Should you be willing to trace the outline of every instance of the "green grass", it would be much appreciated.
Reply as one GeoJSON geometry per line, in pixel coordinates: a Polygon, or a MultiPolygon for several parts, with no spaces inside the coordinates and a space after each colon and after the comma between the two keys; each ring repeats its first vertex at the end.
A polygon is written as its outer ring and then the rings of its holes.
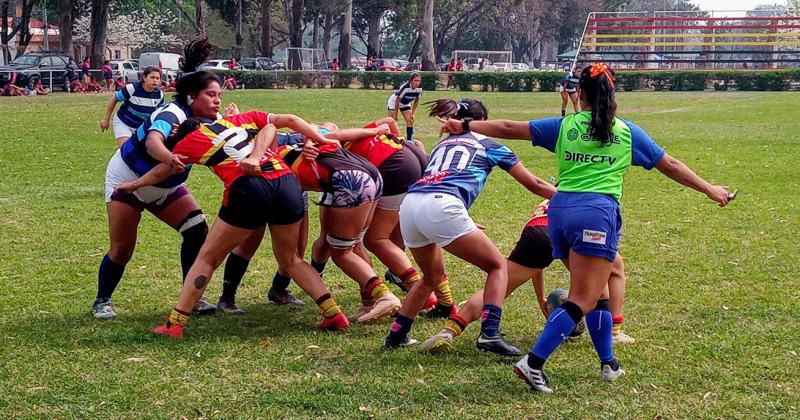
{"type": "MultiPolygon", "coordinates": [[[[725,210],[658,174],[637,168],[628,171],[622,206],[626,225],[620,251],[625,256],[628,279],[625,328],[638,342],[616,350],[629,375],[610,385],[599,381],[597,360],[588,337],[561,347],[547,365],[555,395],[533,395],[511,372],[512,360],[501,360],[474,349],[476,326],[470,327],[450,355],[430,356],[411,350],[385,352],[380,345],[389,325],[355,326],[343,333],[319,333],[312,328],[319,315],[312,303],[298,309],[268,306],[264,296],[276,266],[267,245],[258,253],[243,283],[239,300],[250,312],[244,317],[217,316],[191,320],[187,339],[178,342],[156,337],[147,332],[172,307],[180,284],[179,235],[147,214],[142,220],[138,248],[114,297],[120,316],[109,322],[94,321],[88,313],[96,289],[96,270],[108,243],[103,191],[104,169],[115,147],[111,133],[100,134],[98,127],[108,95],[82,95],[0,99],[0,347],[0,417],[372,417],[616,417],[797,418],[800,414],[800,283],[798,198],[800,126],[798,93],[620,93],[620,114],[640,124],[660,144],[708,180],[740,188],[739,198],[725,210]]],[[[343,126],[354,126],[384,115],[387,92],[352,90],[274,90],[238,92],[224,95],[242,107],[298,114],[312,121],[332,120],[343,126]]],[[[510,251],[537,200],[497,170],[471,212],[505,254],[510,251]]],[[[496,118],[529,119],[557,113],[558,95],[474,93],[496,118]]],[[[503,327],[513,342],[528,348],[543,327],[531,286],[517,291],[504,308],[503,327]]],[[[191,191],[209,215],[216,215],[223,184],[205,168],[196,168],[188,181],[191,191]]],[[[447,257],[454,294],[460,302],[482,285],[483,275],[474,268],[447,257]]],[[[522,142],[507,142],[534,173],[546,178],[556,173],[552,154],[522,142]]],[[[356,286],[332,266],[325,279],[345,312],[352,313],[360,306],[356,286]]],[[[419,111],[417,133],[430,146],[435,140],[437,125],[419,111]]],[[[548,289],[568,285],[565,270],[556,263],[547,275],[548,289]]],[[[418,321],[412,335],[424,339],[439,329],[440,322],[418,321]]],[[[221,286],[217,275],[206,295],[215,297],[221,286]]],[[[425,100],[461,93],[428,92],[425,100]]]]}

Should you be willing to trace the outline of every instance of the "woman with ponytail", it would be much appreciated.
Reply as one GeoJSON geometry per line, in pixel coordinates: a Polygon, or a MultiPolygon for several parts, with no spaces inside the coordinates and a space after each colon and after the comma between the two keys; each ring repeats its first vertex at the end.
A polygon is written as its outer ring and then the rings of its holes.
{"type": "Polygon", "coordinates": [[[567,301],[550,313],[543,332],[529,353],[515,365],[514,372],[535,391],[551,393],[542,365],[584,317],[600,361],[600,375],[603,380],[612,381],[625,374],[615,357],[612,346],[612,318],[609,308],[608,281],[617,252],[622,223],[619,203],[622,192],[623,173],[632,165],[658,170],[675,181],[705,194],[721,206],[727,205],[730,198],[726,187],[711,184],[698,176],[681,162],[668,154],[640,128],[629,121],[616,117],[615,84],[614,73],[603,62],[582,70],[578,91],[582,111],[562,118],[549,118],[525,122],[504,120],[465,122],[454,119],[443,121],[443,132],[459,132],[466,123],[473,132],[500,138],[528,140],[555,153],[559,172],[558,191],[550,202],[548,231],[552,244],[554,258],[562,259],[570,271],[570,287],[567,301]]]}
{"type": "MultiPolygon", "coordinates": [[[[195,71],[198,65],[206,60],[213,46],[204,36],[191,41],[185,48],[180,68],[183,73],[176,83],[176,95],[173,102],[157,108],[120,147],[114,154],[107,167],[105,179],[105,198],[109,223],[110,247],[99,267],[97,295],[92,310],[93,317],[100,319],[112,318],[117,315],[111,302],[111,296],[120,281],[128,261],[132,257],[137,238],[137,233],[142,211],[146,209],[162,221],[178,231],[184,237],[179,254],[184,277],[193,263],[205,239],[208,230],[204,214],[184,184],[192,167],[185,164],[165,146],[179,125],[189,118],[215,119],[219,116],[220,102],[220,79],[213,72],[195,71]],[[144,187],[135,192],[115,191],[117,185],[125,182],[134,181],[155,167],[160,163],[170,164],[172,175],[156,185],[144,187]]],[[[202,313],[214,312],[216,307],[202,299],[195,310],[202,313]]]]}
{"type": "Polygon", "coordinates": [[[548,198],[556,191],[551,185],[531,174],[510,149],[483,135],[470,131],[470,122],[487,120],[488,112],[480,101],[469,99],[458,100],[441,99],[431,102],[429,115],[439,118],[451,118],[463,121],[462,125],[436,144],[431,151],[429,161],[421,179],[411,186],[400,207],[400,228],[405,245],[410,249],[423,274],[423,279],[411,288],[384,342],[385,347],[405,347],[418,342],[408,337],[413,321],[431,293],[443,279],[444,272],[443,249],[486,272],[487,276],[483,298],[481,331],[476,344],[478,349],[502,355],[521,355],[522,351],[507,343],[500,330],[501,310],[508,281],[506,261],[489,237],[479,229],[467,212],[481,191],[491,170],[497,165],[533,193],[548,198]]]}

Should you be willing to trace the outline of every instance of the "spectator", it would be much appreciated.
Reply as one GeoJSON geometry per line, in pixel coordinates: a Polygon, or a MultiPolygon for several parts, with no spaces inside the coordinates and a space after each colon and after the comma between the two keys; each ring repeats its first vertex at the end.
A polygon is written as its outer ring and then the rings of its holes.
{"type": "Polygon", "coordinates": [[[40,79],[37,79],[34,85],[34,88],[38,95],[46,95],[50,92],[49,88],[43,87],[43,86],[40,79]]]}
{"type": "Polygon", "coordinates": [[[168,73],[167,77],[167,81],[166,83],[162,88],[163,92],[175,92],[176,90],[176,82],[174,78],[170,75],[168,73]]]}
{"type": "Polygon", "coordinates": [[[118,76],[115,82],[114,90],[118,90],[125,86],[125,82],[123,77],[122,76],[118,76]]]}
{"type": "Polygon", "coordinates": [[[334,58],[331,64],[331,70],[336,71],[340,70],[339,69],[339,66],[338,59],[336,58],[334,58]]]}
{"type": "Polygon", "coordinates": [[[89,87],[90,77],[90,67],[91,69],[90,59],[86,56],[82,62],[81,69],[81,81],[84,88],[89,87]]]}
{"type": "Polygon", "coordinates": [[[11,72],[10,76],[10,80],[4,85],[2,92],[2,96],[19,96],[23,94],[24,90],[16,84],[18,75],[17,72],[11,72]]]}
{"type": "Polygon", "coordinates": [[[366,71],[370,71],[374,70],[374,64],[373,59],[371,56],[367,56],[365,69],[366,71]]]}
{"type": "Polygon", "coordinates": [[[230,75],[226,75],[223,83],[223,87],[222,88],[226,90],[233,90],[237,88],[237,82],[233,75],[228,74],[230,75]]]}
{"type": "Polygon", "coordinates": [[[235,57],[231,57],[230,62],[229,60],[228,66],[229,70],[236,70],[238,66],[236,61],[235,57]]]}
{"type": "Polygon", "coordinates": [[[448,72],[447,87],[449,89],[453,86],[454,82],[454,77],[452,73],[456,71],[456,61],[453,57],[449,62],[446,67],[446,71],[448,72]]]}
{"type": "Polygon", "coordinates": [[[374,59],[375,71],[383,71],[384,69],[384,60],[381,58],[376,58],[374,59]]]}
{"type": "Polygon", "coordinates": [[[103,78],[105,82],[106,86],[106,90],[110,92],[113,90],[114,85],[112,68],[109,61],[107,59],[103,65],[102,69],[103,73],[103,78]]]}

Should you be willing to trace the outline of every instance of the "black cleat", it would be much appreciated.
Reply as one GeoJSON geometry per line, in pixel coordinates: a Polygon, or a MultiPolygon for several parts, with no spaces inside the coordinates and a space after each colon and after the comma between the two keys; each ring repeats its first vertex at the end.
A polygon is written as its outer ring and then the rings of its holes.
{"type": "Polygon", "coordinates": [[[520,350],[507,342],[504,334],[501,332],[494,336],[487,336],[482,333],[479,335],[476,341],[476,346],[479,350],[491,352],[503,356],[522,356],[524,353],[520,350]]]}

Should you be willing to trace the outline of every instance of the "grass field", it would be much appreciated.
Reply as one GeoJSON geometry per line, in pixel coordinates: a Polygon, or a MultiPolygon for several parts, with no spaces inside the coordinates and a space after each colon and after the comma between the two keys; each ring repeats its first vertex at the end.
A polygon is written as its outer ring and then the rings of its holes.
{"type": "MultiPolygon", "coordinates": [[[[648,131],[656,141],[710,181],[740,188],[739,199],[725,209],[653,172],[632,168],[627,175],[622,205],[626,227],[620,250],[625,257],[628,279],[625,328],[638,342],[615,349],[628,375],[611,385],[599,381],[597,360],[588,337],[562,346],[546,366],[555,395],[535,395],[510,372],[513,361],[478,352],[473,345],[478,326],[469,327],[452,354],[431,356],[412,350],[384,351],[380,345],[389,325],[354,326],[344,333],[321,333],[312,328],[319,315],[312,302],[298,309],[267,305],[265,296],[275,265],[267,246],[256,256],[240,290],[239,301],[250,313],[241,317],[219,315],[191,320],[186,340],[172,341],[148,333],[172,307],[180,283],[179,236],[151,216],[143,217],[138,247],[114,298],[120,317],[103,323],[88,315],[96,288],[97,266],[108,245],[103,190],[104,168],[115,147],[111,133],[99,134],[99,124],[108,95],[0,98],[0,387],[0,417],[104,417],[113,418],[188,417],[406,417],[579,418],[612,417],[800,418],[800,262],[798,258],[800,125],[798,93],[620,93],[620,113],[648,131]]],[[[271,90],[224,94],[242,107],[298,114],[312,121],[334,120],[342,126],[353,126],[384,115],[387,92],[330,90],[271,90]]],[[[471,212],[504,253],[510,252],[526,219],[538,200],[497,170],[471,212]]],[[[495,118],[529,119],[555,114],[560,101],[556,94],[475,93],[495,118]]],[[[512,295],[504,309],[503,327],[512,342],[528,349],[544,324],[529,286],[512,295]]],[[[220,203],[222,184],[207,168],[195,168],[188,184],[192,192],[212,219],[220,203]]],[[[484,283],[480,272],[449,257],[447,263],[455,296],[460,302],[484,283]]],[[[552,154],[523,142],[506,142],[534,172],[545,178],[556,174],[552,154]]],[[[360,305],[356,286],[331,265],[326,280],[345,313],[352,314],[360,305]]],[[[420,111],[417,133],[429,146],[434,143],[438,127],[420,111]]],[[[440,321],[418,321],[411,335],[422,340],[439,330],[440,321]]],[[[547,275],[548,289],[567,286],[565,270],[556,263],[547,275]]],[[[221,283],[217,275],[206,296],[216,297],[221,283]]],[[[429,91],[425,99],[459,94],[429,91]]]]}

